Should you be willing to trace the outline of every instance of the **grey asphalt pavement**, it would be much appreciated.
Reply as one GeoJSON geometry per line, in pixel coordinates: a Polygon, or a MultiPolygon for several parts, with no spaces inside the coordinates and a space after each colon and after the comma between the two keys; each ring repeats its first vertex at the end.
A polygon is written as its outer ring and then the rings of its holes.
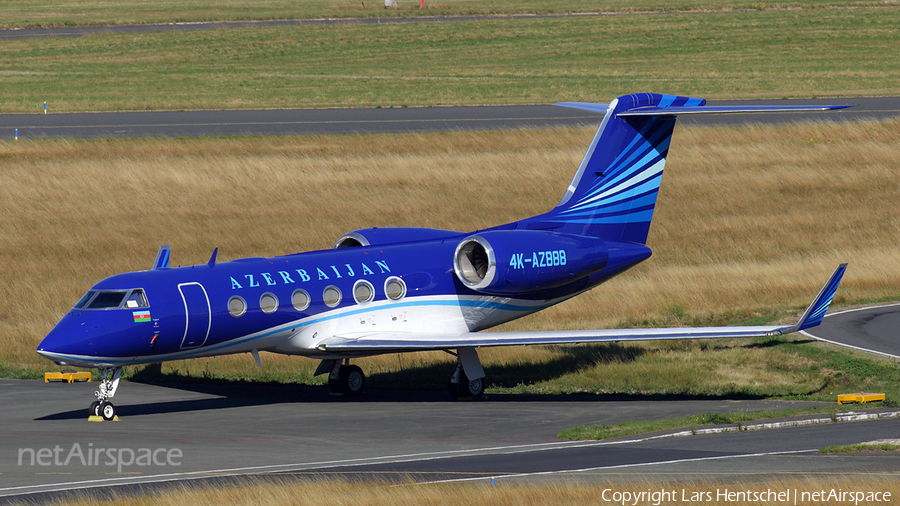
{"type": "Polygon", "coordinates": [[[360,398],[330,396],[326,388],[254,385],[157,385],[123,382],[116,397],[120,422],[88,422],[86,410],[96,383],[50,384],[32,380],[0,380],[0,399],[5,407],[0,438],[0,498],[50,492],[86,488],[128,487],[174,481],[274,474],[302,478],[315,474],[426,481],[497,476],[540,479],[559,474],[561,479],[604,480],[649,467],[676,476],[709,471],[713,463],[721,476],[753,473],[882,472],[900,472],[900,461],[840,460],[818,457],[814,450],[830,444],[860,443],[878,437],[900,437],[900,419],[892,419],[756,432],[610,442],[572,442],[555,439],[560,430],[577,425],[614,423],[711,413],[783,409],[810,404],[799,401],[663,399],[603,399],[592,396],[544,396],[490,395],[486,402],[454,403],[443,392],[372,391],[360,398]]]}
{"type": "MultiPolygon", "coordinates": [[[[64,138],[186,137],[242,135],[303,135],[392,133],[488,130],[530,128],[550,128],[560,126],[599,125],[602,115],[549,105],[511,106],[332,109],[117,112],[47,114],[0,114],[0,140],[12,140],[18,130],[19,139],[64,138]]],[[[681,117],[678,122],[687,125],[727,126],[754,123],[779,124],[809,121],[859,121],[882,120],[900,116],[900,97],[883,97],[879,98],[860,98],[764,101],[716,101],[710,105],[838,105],[851,104],[855,107],[836,111],[786,114],[712,115],[681,117]]],[[[614,97],[598,97],[598,101],[607,100],[614,97]]]]}

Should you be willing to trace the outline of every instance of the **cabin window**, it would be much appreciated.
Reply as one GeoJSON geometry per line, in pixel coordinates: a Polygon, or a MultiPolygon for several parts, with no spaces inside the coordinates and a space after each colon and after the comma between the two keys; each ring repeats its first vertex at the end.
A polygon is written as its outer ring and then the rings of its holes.
{"type": "Polygon", "coordinates": [[[298,311],[303,311],[309,307],[311,300],[309,293],[302,289],[298,289],[293,292],[292,297],[292,304],[294,308],[298,311]]]}
{"type": "Polygon", "coordinates": [[[335,307],[341,302],[342,298],[342,294],[340,290],[336,287],[332,285],[325,288],[323,292],[323,300],[327,307],[335,307]]]}
{"type": "Polygon", "coordinates": [[[234,296],[229,299],[228,304],[228,310],[231,315],[236,318],[241,316],[245,314],[247,309],[247,305],[245,301],[242,297],[238,296],[234,296]]]}
{"type": "Polygon", "coordinates": [[[266,314],[271,314],[275,312],[278,308],[279,302],[277,298],[274,294],[270,293],[264,293],[260,298],[260,307],[262,311],[266,314]]]}
{"type": "Polygon", "coordinates": [[[353,288],[354,298],[358,304],[362,304],[370,302],[374,300],[375,294],[374,286],[366,280],[360,280],[355,283],[353,288]]]}
{"type": "Polygon", "coordinates": [[[385,282],[385,295],[392,300],[400,300],[406,295],[407,289],[405,283],[401,278],[395,277],[390,277],[385,282]]]}

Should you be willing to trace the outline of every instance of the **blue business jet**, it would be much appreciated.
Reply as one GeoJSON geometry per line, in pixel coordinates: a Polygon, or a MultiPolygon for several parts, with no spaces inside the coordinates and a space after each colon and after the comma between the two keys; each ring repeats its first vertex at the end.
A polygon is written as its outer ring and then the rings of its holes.
{"type": "Polygon", "coordinates": [[[316,374],[328,374],[329,384],[336,391],[357,395],[364,389],[365,375],[350,359],[388,353],[441,350],[456,356],[457,362],[449,380],[450,393],[459,398],[481,398],[486,380],[476,349],[497,346],[784,335],[820,324],[847,265],[839,266],[795,326],[772,326],[481,333],[477,332],[542,310],[589,290],[652,256],[646,243],[676,116],[692,114],[827,110],[849,106],[771,106],[737,107],[707,106],[704,99],[646,93],[623,96],[607,104],[565,102],[558,105],[604,114],[603,120],[559,205],[544,214],[472,233],[424,228],[369,228],[346,233],[330,249],[269,258],[249,258],[217,263],[215,250],[207,264],[169,268],[170,246],[161,247],[151,270],[119,274],[100,281],[85,294],[40,343],[36,352],[57,363],[99,369],[102,380],[89,412],[109,420],[115,416],[113,399],[123,366],[249,352],[259,364],[259,350],[321,359],[316,374]]]}

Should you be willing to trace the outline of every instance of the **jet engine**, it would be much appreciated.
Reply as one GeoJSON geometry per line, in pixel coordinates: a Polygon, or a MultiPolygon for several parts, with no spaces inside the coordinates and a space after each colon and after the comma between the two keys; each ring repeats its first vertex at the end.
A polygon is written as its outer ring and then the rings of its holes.
{"type": "Polygon", "coordinates": [[[609,258],[607,246],[599,239],[590,237],[535,230],[492,230],[470,236],[459,242],[454,254],[454,271],[458,279],[466,286],[473,290],[492,295],[507,295],[553,288],[587,276],[604,268],[609,258]]]}

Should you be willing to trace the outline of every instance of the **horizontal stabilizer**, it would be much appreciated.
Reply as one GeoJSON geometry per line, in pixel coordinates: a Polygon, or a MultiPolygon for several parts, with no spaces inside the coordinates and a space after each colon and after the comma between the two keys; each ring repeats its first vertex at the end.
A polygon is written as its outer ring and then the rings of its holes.
{"type": "Polygon", "coordinates": [[[609,104],[605,104],[582,102],[560,102],[553,105],[558,106],[586,111],[601,114],[605,114],[608,109],[609,104]]]}
{"type": "Polygon", "coordinates": [[[754,337],[778,336],[819,325],[833,298],[847,265],[840,264],[796,325],[790,326],[689,327],[677,328],[610,329],[575,331],[497,332],[433,335],[424,335],[394,332],[379,332],[336,336],[317,345],[320,351],[339,353],[364,352],[384,353],[410,351],[443,350],[464,347],[565,344],[630,341],[754,337]]]}
{"type": "Polygon", "coordinates": [[[794,106],[699,106],[693,107],[689,106],[675,107],[647,107],[637,108],[618,113],[618,117],[663,116],[710,114],[735,114],[758,113],[787,112],[818,111],[836,110],[851,107],[851,105],[833,105],[811,106],[798,105],[794,106]]]}
{"type": "MultiPolygon", "coordinates": [[[[835,110],[853,107],[852,105],[786,105],[776,106],[770,105],[748,106],[717,106],[702,105],[698,106],[662,106],[640,107],[618,112],[615,116],[622,117],[695,115],[702,114],[737,114],[760,113],[789,112],[820,111],[835,110]]],[[[581,102],[561,102],[553,105],[601,114],[605,114],[610,104],[605,104],[581,102]]]]}

